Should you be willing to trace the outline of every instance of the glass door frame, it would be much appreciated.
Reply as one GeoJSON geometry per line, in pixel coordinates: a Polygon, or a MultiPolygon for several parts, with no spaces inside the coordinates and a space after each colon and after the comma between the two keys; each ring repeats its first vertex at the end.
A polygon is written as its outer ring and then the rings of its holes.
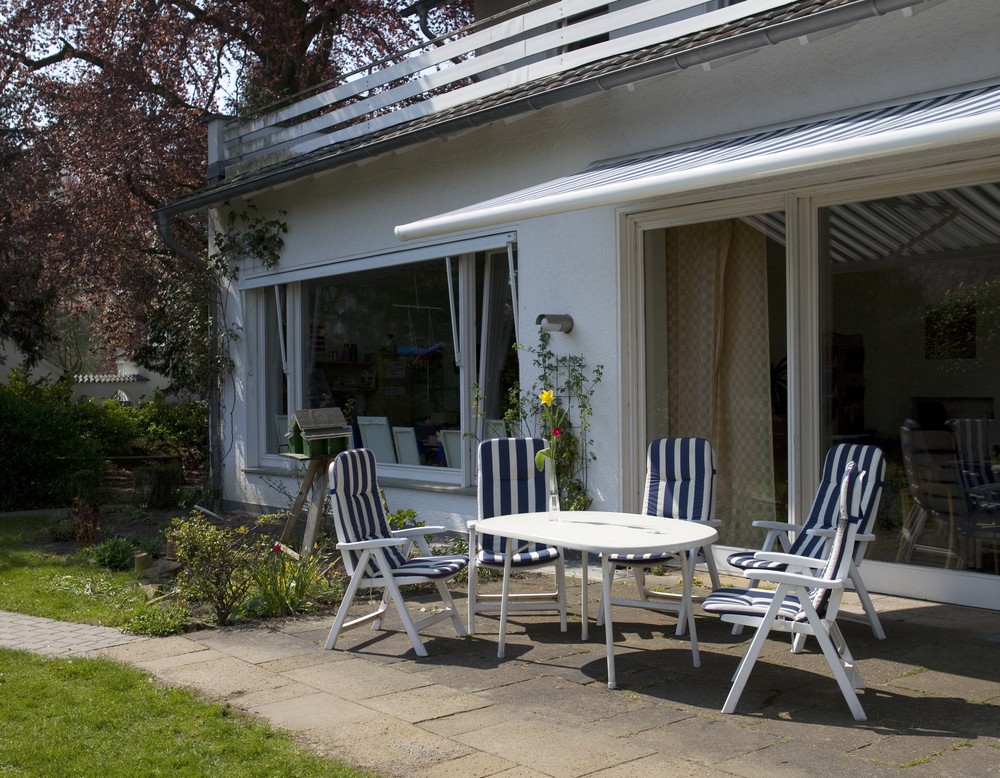
{"type": "MultiPolygon", "coordinates": [[[[620,209],[618,224],[620,297],[619,322],[621,357],[621,484],[641,483],[645,466],[646,395],[644,358],[645,314],[642,265],[643,231],[783,210],[786,216],[786,259],[788,354],[788,421],[789,521],[793,523],[807,512],[817,484],[822,457],[820,437],[821,403],[821,270],[819,266],[820,208],[855,201],[1000,181],[1000,158],[953,163],[946,168],[927,166],[917,171],[881,171],[870,178],[824,184],[813,183],[792,191],[695,203],[680,203],[674,206],[620,209]]],[[[868,560],[864,564],[865,581],[870,591],[993,609],[1000,603],[1000,576],[868,560]]],[[[624,488],[621,497],[622,510],[638,510],[640,496],[624,488]]],[[[717,548],[716,559],[724,560],[729,549],[717,548]]]]}

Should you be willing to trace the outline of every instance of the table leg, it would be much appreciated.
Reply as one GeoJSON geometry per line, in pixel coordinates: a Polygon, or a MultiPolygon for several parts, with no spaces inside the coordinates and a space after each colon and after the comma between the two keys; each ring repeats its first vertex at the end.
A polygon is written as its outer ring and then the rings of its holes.
{"type": "Polygon", "coordinates": [[[589,553],[585,551],[582,554],[581,585],[581,640],[584,641],[588,640],[589,621],[588,616],[588,573],[589,553]]]}
{"type": "Polygon", "coordinates": [[[504,564],[504,573],[502,587],[498,644],[498,658],[503,658],[505,651],[506,629],[510,583],[512,557],[514,550],[514,539],[509,537],[506,541],[506,546],[504,564]]]}
{"type": "Polygon", "coordinates": [[[682,567],[684,571],[682,608],[685,612],[690,636],[694,667],[700,667],[700,658],[694,613],[692,593],[692,585],[694,574],[694,567],[697,555],[693,549],[684,559],[682,567]]]}
{"type": "Polygon", "coordinates": [[[601,557],[603,601],[604,612],[605,632],[607,651],[608,689],[617,689],[614,654],[613,637],[613,628],[611,612],[611,587],[613,575],[613,570],[607,553],[602,552],[601,557]]]}

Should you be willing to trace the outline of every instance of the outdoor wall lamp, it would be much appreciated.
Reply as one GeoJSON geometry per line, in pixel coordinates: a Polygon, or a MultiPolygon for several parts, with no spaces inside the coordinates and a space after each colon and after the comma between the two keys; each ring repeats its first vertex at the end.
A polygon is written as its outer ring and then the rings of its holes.
{"type": "Polygon", "coordinates": [[[536,319],[536,325],[539,325],[543,331],[569,333],[573,328],[574,322],[572,316],[567,314],[539,314],[536,319]]]}

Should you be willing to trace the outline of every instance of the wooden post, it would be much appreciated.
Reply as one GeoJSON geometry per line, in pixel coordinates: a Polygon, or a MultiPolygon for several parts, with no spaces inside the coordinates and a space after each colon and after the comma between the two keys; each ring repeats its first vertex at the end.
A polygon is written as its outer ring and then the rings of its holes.
{"type": "Polygon", "coordinates": [[[300,488],[280,538],[280,543],[287,544],[294,530],[317,473],[321,470],[325,472],[330,460],[324,458],[311,459],[300,488]]]}

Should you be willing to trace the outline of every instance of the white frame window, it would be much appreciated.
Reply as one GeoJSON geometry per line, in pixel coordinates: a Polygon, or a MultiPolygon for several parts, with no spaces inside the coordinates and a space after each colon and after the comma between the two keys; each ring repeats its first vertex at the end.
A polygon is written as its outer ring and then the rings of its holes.
{"type": "MultiPolygon", "coordinates": [[[[249,342],[247,371],[246,467],[291,471],[294,461],[269,449],[268,423],[275,413],[269,412],[267,371],[275,369],[273,357],[279,349],[287,369],[285,376],[289,411],[304,407],[306,391],[304,373],[306,349],[312,347],[300,333],[307,331],[307,313],[303,293],[305,283],[337,276],[440,260],[443,272],[447,272],[449,292],[456,292],[450,301],[452,330],[439,336],[447,339],[459,373],[458,424],[461,435],[461,468],[380,463],[380,477],[469,487],[474,481],[472,469],[472,442],[465,433],[478,434],[473,409],[474,384],[478,381],[485,357],[477,352],[477,326],[487,326],[492,297],[500,291],[486,279],[480,290],[477,280],[477,257],[487,256],[486,264],[500,262],[512,269],[516,242],[516,233],[502,234],[393,252],[303,268],[289,269],[245,279],[239,287],[244,299],[249,342]],[[279,327],[276,299],[284,302],[284,327],[279,327]],[[284,342],[268,345],[268,339],[279,338],[283,328],[284,342]]],[[[516,323],[516,283],[508,277],[508,287],[513,298],[516,323]]]]}

